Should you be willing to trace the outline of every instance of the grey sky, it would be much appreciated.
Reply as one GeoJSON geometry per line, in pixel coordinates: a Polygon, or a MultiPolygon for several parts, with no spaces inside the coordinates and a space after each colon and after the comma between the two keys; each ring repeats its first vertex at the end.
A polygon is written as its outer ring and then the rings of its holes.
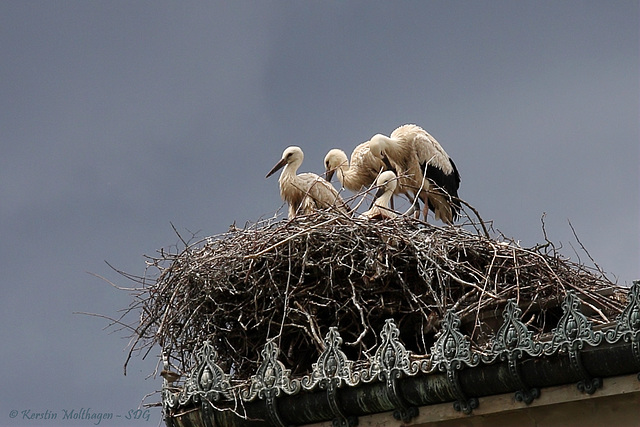
{"type": "MultiPolygon", "coordinates": [[[[322,157],[331,148],[351,149],[377,132],[387,134],[403,123],[418,123],[437,138],[457,164],[462,177],[460,194],[500,231],[528,246],[543,241],[540,218],[546,212],[547,233],[566,255],[577,261],[569,220],[594,259],[624,285],[639,277],[639,1],[510,1],[325,2],[273,1],[242,2],[10,1],[0,2],[0,236],[2,282],[0,352],[5,381],[0,406],[0,425],[67,425],[62,410],[87,408],[123,416],[103,425],[133,425],[123,417],[162,382],[146,378],[155,364],[157,350],[144,362],[134,361],[126,378],[121,374],[127,342],[120,333],[104,333],[105,320],[71,314],[79,310],[111,315],[128,304],[129,298],[88,273],[99,274],[125,287],[131,284],[110,270],[104,260],[131,274],[143,274],[145,255],[178,242],[170,223],[184,234],[213,235],[224,232],[235,220],[239,225],[272,216],[281,207],[276,178],[263,179],[287,145],[300,145],[306,154],[301,171],[323,172],[322,157]],[[12,410],[57,411],[59,420],[39,422],[9,415],[12,410]]],[[[159,410],[138,425],[158,425],[159,410]]]]}

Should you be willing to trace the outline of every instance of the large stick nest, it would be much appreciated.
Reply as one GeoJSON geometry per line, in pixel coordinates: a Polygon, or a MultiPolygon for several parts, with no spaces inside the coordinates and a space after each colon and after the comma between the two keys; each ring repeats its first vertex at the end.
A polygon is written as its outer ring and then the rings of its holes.
{"type": "Polygon", "coordinates": [[[428,355],[445,310],[452,309],[463,319],[463,327],[475,346],[480,347],[501,319],[502,308],[509,298],[515,298],[525,312],[523,318],[536,333],[547,333],[560,316],[559,302],[570,288],[577,292],[595,322],[606,323],[624,307],[624,296],[599,270],[572,262],[560,256],[551,242],[532,248],[524,248],[505,238],[490,238],[470,227],[435,226],[408,218],[380,221],[365,221],[330,212],[319,212],[311,216],[279,221],[266,221],[242,228],[233,227],[225,234],[186,244],[183,250],[164,251],[149,259],[149,269],[154,270],[135,293],[129,311],[140,311],[139,324],[135,325],[131,350],[148,350],[157,342],[179,370],[189,370],[193,352],[206,339],[215,346],[222,365],[238,379],[248,379],[258,368],[260,351],[268,339],[275,339],[282,351],[281,358],[297,376],[308,372],[322,350],[322,340],[331,326],[337,326],[344,340],[343,349],[352,360],[363,360],[374,353],[385,318],[394,318],[401,331],[401,339],[411,351],[428,355]]]}

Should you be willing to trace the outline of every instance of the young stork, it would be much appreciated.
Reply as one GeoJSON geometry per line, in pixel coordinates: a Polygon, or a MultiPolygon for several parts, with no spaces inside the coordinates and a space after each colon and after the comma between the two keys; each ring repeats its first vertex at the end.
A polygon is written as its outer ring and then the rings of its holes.
{"type": "Polygon", "coordinates": [[[453,161],[435,139],[418,125],[406,124],[393,131],[390,137],[380,134],[375,135],[371,138],[370,145],[371,153],[381,159],[386,158],[399,176],[399,184],[404,190],[412,193],[424,203],[424,209],[423,214],[426,220],[428,209],[434,211],[435,218],[451,225],[457,217],[460,210],[460,204],[457,193],[461,179],[453,161]]]}
{"type": "Polygon", "coordinates": [[[266,179],[280,169],[284,167],[279,179],[279,183],[281,198],[289,204],[288,218],[292,219],[298,214],[308,214],[316,210],[334,206],[345,213],[349,213],[349,208],[332,185],[324,179],[313,173],[305,173],[297,174],[298,169],[302,163],[304,157],[303,152],[298,146],[290,146],[284,150],[281,159],[266,176],[266,179]]]}
{"type": "Polygon", "coordinates": [[[379,175],[376,181],[376,184],[379,188],[376,194],[376,199],[371,209],[361,214],[359,218],[370,219],[391,219],[397,217],[397,215],[390,207],[390,203],[393,195],[397,187],[397,177],[393,171],[385,171],[379,175]]]}
{"type": "Polygon", "coordinates": [[[324,159],[327,181],[331,182],[333,176],[337,171],[337,178],[343,187],[355,193],[360,192],[362,188],[370,186],[376,179],[381,172],[387,169],[383,161],[371,153],[369,147],[369,140],[356,146],[351,155],[350,164],[344,151],[339,149],[333,149],[328,152],[324,159]]]}

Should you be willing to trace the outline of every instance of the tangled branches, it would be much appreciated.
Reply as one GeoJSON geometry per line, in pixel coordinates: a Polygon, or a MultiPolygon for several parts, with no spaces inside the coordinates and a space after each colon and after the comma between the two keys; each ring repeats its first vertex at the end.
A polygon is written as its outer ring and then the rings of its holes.
{"type": "Polygon", "coordinates": [[[491,316],[497,317],[508,298],[515,298],[525,312],[524,318],[536,332],[548,332],[549,316],[557,315],[559,302],[568,289],[575,289],[590,308],[594,321],[603,323],[622,309],[623,303],[609,280],[597,271],[563,259],[550,244],[527,249],[511,241],[491,239],[462,227],[438,227],[408,218],[372,222],[349,218],[332,212],[319,212],[311,216],[285,221],[259,223],[247,228],[231,228],[227,233],[191,244],[174,253],[161,252],[149,261],[149,269],[155,269],[156,279],[137,290],[129,310],[140,310],[140,322],[135,327],[131,350],[147,349],[158,343],[178,369],[188,370],[193,350],[206,339],[215,346],[224,369],[240,379],[247,379],[258,367],[260,350],[268,339],[275,339],[294,375],[307,373],[322,349],[322,340],[330,326],[337,326],[344,341],[344,350],[352,360],[365,359],[374,351],[385,319],[393,318],[403,334],[401,339],[414,353],[427,354],[433,344],[440,320],[447,309],[453,308],[463,321],[463,326],[478,347],[491,329],[491,316]]]}

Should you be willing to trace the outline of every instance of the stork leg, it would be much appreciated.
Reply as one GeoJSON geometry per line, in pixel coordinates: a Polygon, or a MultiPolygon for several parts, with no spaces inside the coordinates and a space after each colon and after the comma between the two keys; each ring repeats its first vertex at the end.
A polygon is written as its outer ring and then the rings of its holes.
{"type": "Polygon", "coordinates": [[[412,217],[416,219],[420,218],[421,209],[420,211],[420,200],[417,198],[412,198],[414,199],[408,198],[411,203],[410,207],[403,213],[403,216],[408,216],[412,217]]]}
{"type": "Polygon", "coordinates": [[[427,222],[427,219],[429,210],[428,206],[428,202],[425,202],[424,205],[422,212],[424,219],[425,222],[427,222]]]}
{"type": "Polygon", "coordinates": [[[422,211],[422,212],[424,219],[425,222],[428,222],[429,202],[429,200],[427,195],[426,194],[423,200],[422,200],[424,204],[422,211]]]}

